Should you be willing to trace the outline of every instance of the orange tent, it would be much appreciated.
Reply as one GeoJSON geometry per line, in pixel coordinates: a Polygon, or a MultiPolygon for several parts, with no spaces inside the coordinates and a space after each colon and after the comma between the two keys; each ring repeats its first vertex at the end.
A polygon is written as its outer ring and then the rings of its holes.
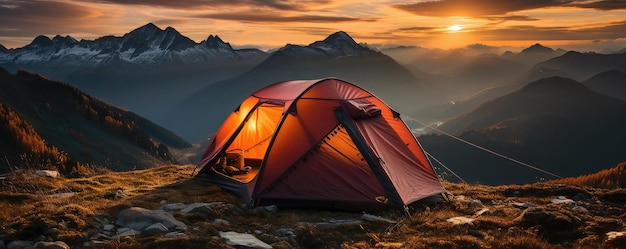
{"type": "Polygon", "coordinates": [[[403,207],[413,202],[445,192],[423,150],[398,113],[372,94],[356,85],[334,78],[317,80],[299,80],[276,83],[257,91],[243,101],[238,108],[229,115],[216,133],[197,167],[200,175],[206,176],[213,182],[223,188],[235,192],[252,206],[270,204],[362,210],[390,206],[403,207]]]}

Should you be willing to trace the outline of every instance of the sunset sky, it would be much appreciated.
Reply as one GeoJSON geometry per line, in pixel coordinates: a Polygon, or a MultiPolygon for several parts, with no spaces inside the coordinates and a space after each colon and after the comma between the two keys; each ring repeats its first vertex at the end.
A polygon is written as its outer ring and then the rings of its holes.
{"type": "Polygon", "coordinates": [[[121,36],[134,29],[151,22],[163,29],[170,26],[197,42],[204,40],[211,34],[219,36],[236,47],[251,46],[266,49],[281,47],[287,43],[296,44],[309,44],[340,30],[347,31],[356,41],[378,46],[406,45],[448,49],[474,44],[493,46],[528,47],[536,42],[547,46],[589,51],[615,51],[626,47],[626,0],[441,0],[437,1],[403,0],[191,0],[183,1],[161,0],[0,0],[0,43],[8,48],[21,47],[29,43],[38,35],[69,35],[77,39],[92,39],[106,35],[121,36]]]}

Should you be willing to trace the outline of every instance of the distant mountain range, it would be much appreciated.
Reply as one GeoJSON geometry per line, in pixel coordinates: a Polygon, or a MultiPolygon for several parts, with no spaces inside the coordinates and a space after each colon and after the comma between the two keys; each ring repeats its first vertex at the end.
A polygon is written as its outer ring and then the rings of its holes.
{"type": "Polygon", "coordinates": [[[225,79],[243,72],[253,67],[267,57],[267,53],[257,49],[234,49],[217,36],[211,35],[204,41],[196,43],[170,27],[163,30],[150,23],[119,37],[106,36],[93,40],[77,40],[69,36],[56,36],[51,39],[45,36],[38,36],[30,44],[20,48],[0,51],[0,66],[13,73],[19,69],[38,73],[50,78],[71,84],[93,96],[129,109],[155,120],[162,118],[162,113],[185,97],[215,81],[225,79]]]}
{"type": "MultiPolygon", "coordinates": [[[[561,176],[574,176],[586,174],[610,167],[624,160],[624,152],[626,148],[626,130],[622,127],[626,120],[626,102],[612,97],[594,92],[580,83],[570,79],[555,77],[550,77],[533,82],[510,94],[491,100],[470,111],[444,122],[439,128],[473,143],[518,159],[524,159],[530,164],[561,176]]],[[[464,144],[442,135],[420,136],[423,146],[434,155],[445,159],[456,172],[467,177],[469,181],[477,181],[488,184],[523,183],[535,181],[541,178],[553,178],[555,177],[532,170],[464,144]]]]}
{"type": "Polygon", "coordinates": [[[111,106],[86,94],[72,86],[47,79],[42,76],[21,71],[13,75],[0,67],[0,105],[2,110],[0,132],[2,136],[0,143],[0,171],[7,171],[10,167],[33,167],[48,168],[53,167],[66,172],[70,172],[80,165],[87,167],[102,167],[118,170],[127,170],[177,162],[169,148],[180,149],[190,147],[189,143],[167,130],[146,119],[126,110],[111,106]]]}

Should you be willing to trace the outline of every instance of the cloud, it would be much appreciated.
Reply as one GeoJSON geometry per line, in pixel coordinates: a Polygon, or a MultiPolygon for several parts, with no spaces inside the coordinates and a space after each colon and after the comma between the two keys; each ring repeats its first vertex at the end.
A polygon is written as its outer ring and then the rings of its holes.
{"type": "Polygon", "coordinates": [[[498,15],[505,15],[512,12],[526,10],[556,6],[564,6],[574,0],[517,0],[513,1],[493,0],[441,0],[439,1],[431,1],[408,4],[401,4],[393,5],[393,7],[418,15],[443,17],[448,16],[457,16],[476,17],[498,15]]]}
{"type": "Polygon", "coordinates": [[[574,3],[570,5],[581,8],[589,8],[599,10],[611,10],[626,9],[626,1],[624,0],[603,0],[599,1],[588,2],[578,3],[574,3]]]}
{"type": "Polygon", "coordinates": [[[548,27],[540,27],[529,25],[512,26],[507,28],[480,30],[475,31],[475,35],[483,40],[517,41],[564,40],[586,40],[590,41],[594,40],[615,39],[626,38],[626,20],[621,21],[602,24],[596,24],[588,26],[572,27],[562,27],[558,26],[548,27]]]}
{"type": "Polygon", "coordinates": [[[256,8],[268,8],[280,10],[300,10],[307,9],[311,6],[326,4],[331,2],[331,0],[306,0],[302,1],[294,0],[187,0],[183,1],[163,0],[82,0],[90,2],[110,3],[124,5],[138,5],[184,9],[195,9],[199,8],[206,9],[221,9],[225,7],[229,7],[242,6],[256,8]]]}
{"type": "Polygon", "coordinates": [[[398,9],[412,13],[417,15],[442,17],[449,16],[484,17],[503,15],[513,12],[527,10],[552,7],[567,7],[586,8],[600,10],[611,10],[626,9],[626,0],[600,0],[596,1],[580,0],[516,0],[512,1],[494,0],[440,0],[438,1],[430,1],[407,4],[397,4],[392,6],[398,9]]]}
{"type": "Polygon", "coordinates": [[[436,29],[433,27],[428,27],[421,26],[417,27],[409,27],[399,28],[395,30],[404,32],[408,31],[414,31],[421,32],[430,31],[436,29]]]}
{"type": "Polygon", "coordinates": [[[372,22],[377,20],[373,18],[358,18],[343,16],[332,16],[310,15],[288,15],[276,13],[265,13],[242,11],[241,12],[227,13],[220,13],[196,15],[192,17],[201,18],[206,18],[224,20],[259,23],[287,23],[296,22],[319,23],[353,22],[354,21],[368,21],[372,22]]]}
{"type": "Polygon", "coordinates": [[[483,18],[487,20],[494,21],[499,24],[507,21],[537,21],[541,19],[533,18],[528,16],[522,15],[509,15],[507,16],[484,16],[483,18]]]}
{"type": "Polygon", "coordinates": [[[87,19],[100,14],[96,9],[74,4],[62,2],[46,1],[4,1],[0,3],[0,32],[0,36],[32,36],[49,32],[49,27],[55,27],[55,32],[69,32],[76,31],[75,27],[81,23],[80,20],[87,19]]]}

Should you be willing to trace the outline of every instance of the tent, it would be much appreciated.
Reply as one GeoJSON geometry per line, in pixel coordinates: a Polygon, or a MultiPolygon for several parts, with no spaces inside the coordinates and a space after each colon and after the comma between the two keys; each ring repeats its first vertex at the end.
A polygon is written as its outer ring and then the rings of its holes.
{"type": "Polygon", "coordinates": [[[235,193],[248,202],[250,207],[270,204],[324,208],[362,210],[385,208],[391,206],[402,207],[419,200],[443,194],[445,190],[420,145],[404,122],[400,119],[400,115],[371,93],[353,84],[334,78],[313,80],[296,80],[277,83],[258,90],[246,99],[229,115],[215,134],[202,158],[196,166],[199,173],[217,185],[235,193]]]}

